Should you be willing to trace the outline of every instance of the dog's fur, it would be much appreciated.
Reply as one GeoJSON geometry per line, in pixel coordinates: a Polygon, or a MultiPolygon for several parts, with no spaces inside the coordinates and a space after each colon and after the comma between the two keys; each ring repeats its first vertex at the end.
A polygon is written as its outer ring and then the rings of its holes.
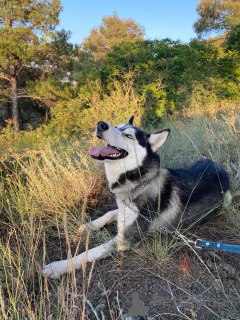
{"type": "Polygon", "coordinates": [[[133,126],[133,116],[127,124],[122,124],[115,127],[101,120],[96,127],[96,135],[107,143],[106,147],[98,148],[91,148],[89,152],[92,158],[105,164],[105,170],[111,192],[115,195],[118,209],[107,213],[101,217],[85,225],[85,229],[96,230],[113,221],[117,221],[118,233],[113,239],[99,246],[68,260],[54,262],[46,266],[43,271],[44,277],[57,278],[62,274],[80,268],[84,260],[90,262],[110,255],[117,247],[119,251],[129,249],[130,242],[135,243],[141,239],[141,234],[148,234],[158,230],[165,232],[181,229],[185,230],[197,224],[204,223],[215,215],[223,203],[224,195],[229,189],[229,179],[226,170],[215,162],[208,159],[201,159],[187,168],[175,169],[160,169],[160,159],[156,151],[166,140],[171,130],[165,130],[152,134],[148,134],[133,126]]]}

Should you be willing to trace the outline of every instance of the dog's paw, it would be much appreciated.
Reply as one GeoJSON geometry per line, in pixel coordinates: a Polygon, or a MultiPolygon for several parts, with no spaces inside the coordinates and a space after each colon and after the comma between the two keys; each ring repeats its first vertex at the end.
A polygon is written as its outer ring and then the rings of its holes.
{"type": "Polygon", "coordinates": [[[62,260],[60,261],[56,261],[49,264],[45,266],[43,270],[42,271],[42,275],[45,277],[53,279],[59,279],[61,275],[67,272],[67,260],[62,260]]]}
{"type": "Polygon", "coordinates": [[[86,225],[81,225],[78,229],[79,234],[83,234],[87,229],[86,230],[86,225]]]}
{"type": "Polygon", "coordinates": [[[90,223],[86,223],[86,224],[80,226],[79,229],[78,228],[80,234],[84,233],[82,232],[86,232],[88,233],[97,229],[91,222],[90,223]]]}

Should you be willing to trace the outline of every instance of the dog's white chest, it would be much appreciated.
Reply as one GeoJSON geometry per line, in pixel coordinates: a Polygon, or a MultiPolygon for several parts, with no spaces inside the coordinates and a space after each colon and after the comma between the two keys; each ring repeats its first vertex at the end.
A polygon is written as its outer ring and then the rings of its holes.
{"type": "Polygon", "coordinates": [[[126,201],[118,200],[117,199],[118,211],[118,227],[120,230],[125,229],[129,226],[133,224],[136,220],[138,216],[138,208],[131,202],[127,200],[126,201]]]}
{"type": "Polygon", "coordinates": [[[121,200],[117,200],[118,210],[118,221],[117,219],[118,227],[118,249],[119,251],[124,250],[124,249],[126,245],[124,241],[124,234],[125,230],[135,222],[138,216],[138,210],[136,206],[132,203],[130,202],[126,202],[121,200]]]}

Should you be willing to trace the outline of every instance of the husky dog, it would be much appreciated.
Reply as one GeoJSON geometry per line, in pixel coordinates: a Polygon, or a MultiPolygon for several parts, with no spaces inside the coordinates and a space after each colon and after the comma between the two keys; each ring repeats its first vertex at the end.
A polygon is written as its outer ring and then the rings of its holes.
{"type": "Polygon", "coordinates": [[[45,277],[57,278],[62,274],[80,268],[84,260],[90,262],[110,255],[115,249],[122,250],[128,250],[131,243],[139,243],[142,234],[150,234],[157,230],[165,232],[173,232],[179,229],[186,230],[196,224],[204,223],[213,217],[221,207],[225,194],[229,189],[229,179],[226,170],[215,162],[208,159],[201,159],[188,167],[179,169],[160,169],[160,157],[156,152],[169,136],[170,129],[150,134],[146,133],[133,126],[133,116],[128,123],[119,125],[115,127],[103,121],[98,122],[96,129],[96,134],[99,139],[103,139],[106,143],[105,147],[97,148],[91,147],[89,151],[90,155],[93,159],[104,163],[107,178],[111,192],[115,195],[118,209],[108,212],[101,217],[85,225],[85,229],[95,230],[117,220],[118,234],[112,240],[70,259],[51,263],[44,268],[43,273],[45,277]]]}

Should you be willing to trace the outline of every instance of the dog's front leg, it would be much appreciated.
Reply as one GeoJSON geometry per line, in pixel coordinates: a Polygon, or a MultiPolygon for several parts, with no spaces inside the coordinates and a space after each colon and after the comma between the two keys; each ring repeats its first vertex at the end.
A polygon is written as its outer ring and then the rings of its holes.
{"type": "MultiPolygon", "coordinates": [[[[119,236],[118,235],[111,240],[97,247],[91,249],[86,252],[84,252],[77,256],[67,260],[56,261],[49,264],[45,266],[44,270],[42,272],[43,276],[54,279],[58,278],[63,274],[80,268],[84,261],[85,262],[91,262],[95,260],[99,260],[108,256],[111,255],[112,252],[116,250],[116,246],[119,240],[119,236]]],[[[125,246],[124,250],[128,249],[128,246],[125,246]]]]}
{"type": "Polygon", "coordinates": [[[109,224],[114,221],[117,221],[118,217],[118,209],[112,211],[110,211],[105,214],[97,219],[84,225],[80,227],[80,231],[87,230],[97,230],[101,228],[107,224],[109,224]]]}

